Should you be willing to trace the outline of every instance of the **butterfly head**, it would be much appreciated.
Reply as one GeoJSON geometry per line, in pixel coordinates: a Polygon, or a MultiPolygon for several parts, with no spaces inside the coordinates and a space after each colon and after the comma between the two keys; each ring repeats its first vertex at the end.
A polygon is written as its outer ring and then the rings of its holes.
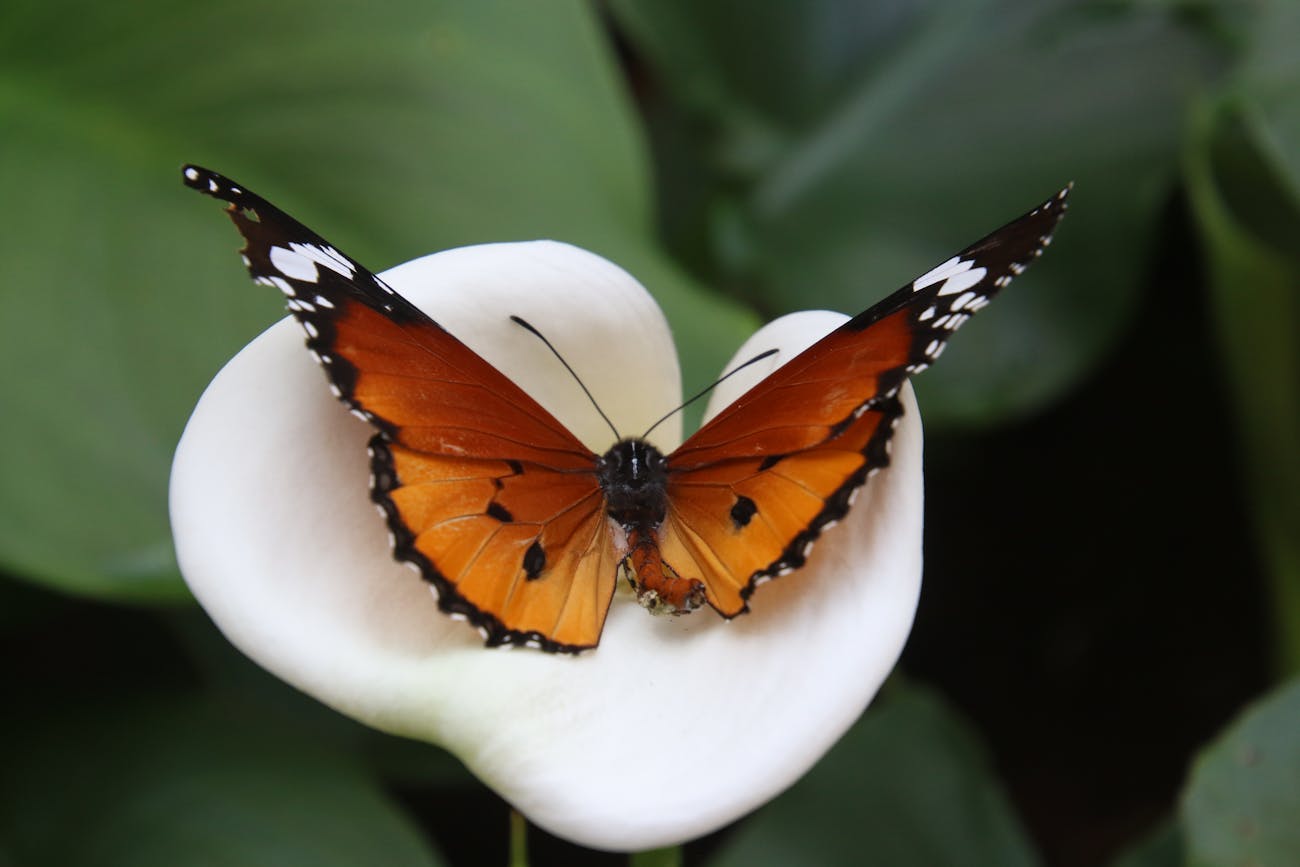
{"type": "Polygon", "coordinates": [[[657,528],[663,521],[666,511],[667,458],[646,440],[633,438],[619,441],[600,458],[597,467],[598,479],[606,498],[608,515],[625,528],[657,528]]]}

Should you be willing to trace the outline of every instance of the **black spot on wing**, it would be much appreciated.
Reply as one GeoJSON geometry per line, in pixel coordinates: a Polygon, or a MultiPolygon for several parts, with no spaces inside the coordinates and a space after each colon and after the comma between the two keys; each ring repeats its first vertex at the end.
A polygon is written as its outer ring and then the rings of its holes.
{"type": "Polygon", "coordinates": [[[486,510],[487,515],[503,523],[508,523],[513,521],[513,515],[502,505],[494,501],[489,504],[486,510]]]}
{"type": "Polygon", "coordinates": [[[525,553],[523,564],[527,580],[535,580],[539,578],[546,565],[546,557],[545,552],[538,541],[534,540],[525,553]]]}
{"type": "Polygon", "coordinates": [[[738,530],[748,525],[757,512],[757,506],[751,498],[739,494],[730,511],[730,516],[734,526],[738,530]]]}

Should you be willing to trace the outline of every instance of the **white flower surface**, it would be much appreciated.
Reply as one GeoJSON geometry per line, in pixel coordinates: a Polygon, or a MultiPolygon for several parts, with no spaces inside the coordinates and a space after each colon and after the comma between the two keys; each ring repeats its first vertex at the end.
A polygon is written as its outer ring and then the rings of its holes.
{"type": "MultiPolygon", "coordinates": [[[[177,448],[171,483],[171,512],[179,564],[194,594],[228,639],[262,666],[337,710],[378,729],[443,745],[536,825],[582,845],[608,850],[638,850],[678,843],[715,830],[772,798],[803,775],[857,718],[895,664],[911,625],[920,586],[922,501],[920,422],[909,386],[901,392],[905,411],[892,440],[892,466],[872,477],[850,514],[816,544],[806,566],[757,589],[749,613],[727,622],[707,607],[684,617],[652,617],[620,587],[598,648],[577,656],[485,648],[476,630],[441,613],[420,575],[392,558],[384,522],[369,499],[367,441],[374,431],[334,399],[295,322],[287,318],[264,332],[227,364],[204,393],[177,448]]],[[[508,319],[517,314],[539,328],[576,370],[623,435],[637,434],[681,400],[676,355],[664,316],[638,282],[602,258],[555,241],[463,247],[419,259],[383,273],[383,279],[522,386],[598,454],[613,444],[613,434],[543,344],[508,319]]],[[[735,364],[773,346],[780,352],[722,384],[711,397],[709,416],[845,319],[836,313],[803,313],[770,323],[737,352],[735,364]]],[[[680,424],[675,416],[650,438],[666,453],[680,443],[680,424]]]]}

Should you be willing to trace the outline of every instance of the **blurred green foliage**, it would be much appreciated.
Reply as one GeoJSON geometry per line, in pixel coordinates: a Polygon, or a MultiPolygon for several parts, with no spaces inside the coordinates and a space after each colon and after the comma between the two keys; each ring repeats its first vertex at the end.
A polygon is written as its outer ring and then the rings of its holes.
{"type": "Polygon", "coordinates": [[[8,758],[0,788],[0,832],[15,863],[33,865],[146,867],[183,864],[210,867],[262,864],[311,867],[382,864],[398,867],[438,867],[443,863],[425,842],[412,822],[384,795],[374,777],[349,756],[325,743],[304,741],[296,731],[280,731],[262,715],[248,718],[207,700],[167,699],[109,704],[46,705],[38,717],[6,722],[8,758]]]}
{"type": "Polygon", "coordinates": [[[1221,738],[1198,757],[1184,793],[1181,815],[1188,842],[1188,863],[1194,867],[1224,864],[1282,865],[1293,862],[1300,853],[1300,751],[1296,730],[1300,715],[1300,680],[1295,679],[1249,709],[1221,738]]]}
{"type": "Polygon", "coordinates": [[[1160,9],[1133,8],[1118,16],[1105,7],[1067,2],[854,3],[831,0],[804,4],[627,0],[612,4],[664,84],[661,125],[650,129],[670,158],[661,160],[670,208],[664,216],[667,238],[712,284],[730,288],[770,314],[821,306],[853,313],[1074,180],[1071,215],[1058,246],[1033,269],[1034,289],[999,298],[999,316],[980,318],[944,353],[950,360],[916,382],[928,425],[989,423],[1033,410],[1070,387],[1111,346],[1133,313],[1158,212],[1175,178],[1185,102],[1218,64],[1209,44],[1160,9]]]}
{"type": "MultiPolygon", "coordinates": [[[[1221,377],[1186,414],[1229,413],[1239,438],[1230,445],[1256,532],[1256,557],[1272,580],[1267,609],[1278,673],[1300,671],[1300,50],[1300,7],[1284,0],[1051,0],[708,2],[610,0],[606,4],[447,0],[382,4],[273,2],[103,4],[9,0],[0,9],[0,362],[8,404],[0,416],[0,562],[14,580],[0,586],[0,629],[22,709],[4,724],[9,752],[0,786],[0,864],[441,863],[391,792],[429,780],[473,788],[441,752],[376,736],[318,737],[328,713],[278,713],[298,701],[282,685],[248,675],[202,618],[125,612],[74,598],[190,605],[172,557],[165,502],[170,455],[195,399],[222,362],[280,314],[274,296],[247,287],[229,228],[179,183],[178,166],[194,160],[246,181],[375,268],[458,244],[551,236],[593,249],[632,271],[662,302],[679,341],[688,388],[707,381],[761,318],[814,306],[854,313],[1073,180],[1073,209],[1048,257],[968,330],[918,388],[930,430],[1009,424],[1068,400],[1131,329],[1181,190],[1192,227],[1180,258],[1194,261],[1214,327],[1221,377]],[[90,688],[95,666],[62,664],[50,641],[133,662],[108,691],[90,688]],[[142,634],[142,659],[121,656],[120,630],[166,616],[168,628],[142,634]],[[184,658],[184,677],[154,679],[155,660],[184,658]],[[230,719],[226,702],[239,695],[254,709],[230,719]]],[[[1039,863],[973,732],[927,692],[899,687],[806,779],[714,848],[707,863],[1039,863]]],[[[1283,864],[1296,850],[1297,709],[1294,683],[1247,716],[1197,762],[1179,815],[1120,864],[1283,864]]]]}
{"type": "Polygon", "coordinates": [[[980,745],[961,719],[934,694],[898,682],[883,699],[879,710],[860,721],[816,768],[786,794],[757,812],[710,864],[714,867],[763,867],[798,863],[812,851],[821,865],[887,864],[902,867],[929,865],[1027,867],[1040,863],[994,776],[980,745]]]}

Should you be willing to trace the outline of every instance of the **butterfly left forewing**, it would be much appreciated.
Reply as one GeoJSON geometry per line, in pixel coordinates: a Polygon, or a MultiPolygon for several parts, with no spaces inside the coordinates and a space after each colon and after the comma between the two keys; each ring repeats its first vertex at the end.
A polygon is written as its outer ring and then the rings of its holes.
{"type": "Polygon", "coordinates": [[[492,644],[531,644],[550,650],[573,651],[596,646],[612,594],[616,570],[594,467],[596,456],[527,393],[368,270],[267,201],[215,172],[188,165],[183,172],[186,185],[229,203],[228,212],[246,242],[242,253],[254,281],[279,288],[338,399],[379,430],[371,445],[374,498],[386,516],[397,557],[413,564],[438,591],[440,608],[473,622],[492,644]]]}
{"type": "Polygon", "coordinates": [[[727,617],[743,612],[754,587],[764,579],[799,567],[822,530],[847,512],[852,496],[872,472],[888,464],[887,446],[901,409],[896,393],[905,380],[934,362],[952,334],[1043,251],[1065,209],[1068,189],[973,245],[844,324],[781,367],[717,415],[669,456],[669,512],[660,535],[664,561],[679,573],[703,580],[710,604],[727,617]]]}

